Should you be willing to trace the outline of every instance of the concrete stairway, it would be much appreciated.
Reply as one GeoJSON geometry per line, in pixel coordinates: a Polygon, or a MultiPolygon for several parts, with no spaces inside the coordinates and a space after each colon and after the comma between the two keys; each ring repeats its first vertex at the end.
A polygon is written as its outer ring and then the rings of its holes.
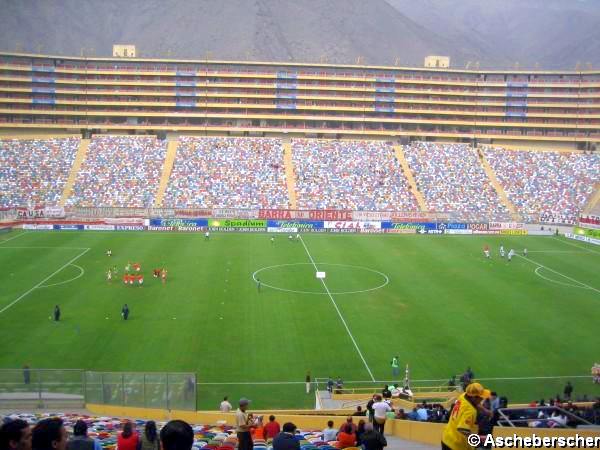
{"type": "Polygon", "coordinates": [[[284,157],[284,164],[287,186],[290,205],[291,210],[297,209],[297,200],[295,186],[295,176],[293,163],[292,150],[290,141],[288,139],[283,141],[284,157]]]}
{"type": "Polygon", "coordinates": [[[479,151],[480,160],[483,168],[490,181],[492,185],[496,191],[501,201],[505,206],[508,210],[510,214],[513,221],[517,222],[521,222],[522,220],[521,216],[517,211],[515,207],[509,199],[505,191],[500,183],[497,178],[493,170],[487,161],[483,152],[484,151],[479,151]]]}
{"type": "Polygon", "coordinates": [[[90,139],[81,139],[77,153],[69,174],[67,181],[64,187],[59,206],[64,207],[68,199],[72,193],[73,187],[82,164],[86,157],[90,142],[90,139]]]}
{"type": "Polygon", "coordinates": [[[168,141],[167,146],[167,152],[166,154],[160,181],[158,189],[155,198],[154,207],[158,208],[162,206],[163,199],[173,167],[176,156],[178,144],[178,138],[174,138],[168,141]]]}
{"type": "Polygon", "coordinates": [[[600,213],[600,183],[595,183],[595,191],[590,198],[586,204],[583,210],[582,214],[585,215],[593,214],[596,215],[600,213]]]}
{"type": "Polygon", "coordinates": [[[395,152],[396,157],[400,164],[403,170],[405,176],[408,182],[412,192],[415,196],[418,205],[421,212],[427,212],[427,207],[424,198],[422,194],[418,189],[416,183],[411,170],[405,157],[402,147],[399,145],[394,145],[393,148],[395,152]]]}

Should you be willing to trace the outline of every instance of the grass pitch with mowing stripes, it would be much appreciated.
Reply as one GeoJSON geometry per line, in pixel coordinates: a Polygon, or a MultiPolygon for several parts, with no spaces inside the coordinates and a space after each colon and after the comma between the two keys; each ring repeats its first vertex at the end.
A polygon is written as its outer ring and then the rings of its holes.
{"type": "MultiPolygon", "coordinates": [[[[196,372],[198,377],[198,406],[214,410],[223,396],[253,398],[253,409],[313,407],[315,397],[305,394],[303,382],[307,369],[315,377],[340,376],[346,380],[389,380],[391,356],[398,354],[402,365],[409,363],[413,379],[445,379],[470,365],[478,378],[503,378],[584,375],[600,360],[598,330],[600,315],[600,248],[555,237],[302,234],[303,243],[278,234],[273,244],[267,234],[213,233],[207,242],[203,235],[120,232],[30,232],[14,231],[3,236],[0,245],[0,342],[0,367],[67,368],[114,371],[147,371],[196,372]],[[143,287],[122,285],[121,276],[128,261],[141,263],[145,279],[143,287]],[[529,258],[515,257],[510,263],[497,254],[501,244],[522,254],[523,247],[529,249],[529,258]],[[167,285],[152,277],[152,268],[167,267],[167,285]],[[48,319],[56,303],[63,310],[60,324],[48,319]],[[120,272],[110,284],[104,273],[115,264],[120,272]],[[121,320],[120,309],[127,302],[132,314],[127,322],[121,320]],[[486,243],[492,250],[492,260],[485,260],[481,250],[486,243]],[[315,267],[327,273],[324,283],[315,278],[315,267]],[[230,384],[266,382],[298,382],[298,384],[230,384]],[[261,279],[260,293],[254,278],[261,279]],[[104,255],[110,247],[113,257],[104,255]]],[[[518,402],[560,394],[566,379],[490,380],[485,385],[518,402]]],[[[600,396],[600,386],[591,384],[591,378],[574,378],[575,395],[600,396]]]]}

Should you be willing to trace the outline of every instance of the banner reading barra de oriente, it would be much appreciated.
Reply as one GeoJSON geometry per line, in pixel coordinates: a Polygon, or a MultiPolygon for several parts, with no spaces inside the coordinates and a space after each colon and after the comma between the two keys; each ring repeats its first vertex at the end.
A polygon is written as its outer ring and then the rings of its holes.
{"type": "Polygon", "coordinates": [[[259,220],[247,219],[210,219],[209,222],[209,227],[239,228],[267,228],[267,220],[257,219],[259,220]]]}

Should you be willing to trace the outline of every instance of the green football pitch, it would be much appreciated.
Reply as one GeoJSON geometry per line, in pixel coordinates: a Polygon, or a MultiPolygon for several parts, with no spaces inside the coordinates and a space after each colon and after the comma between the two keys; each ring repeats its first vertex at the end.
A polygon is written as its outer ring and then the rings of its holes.
{"type": "Polygon", "coordinates": [[[303,234],[301,241],[263,234],[213,233],[207,242],[202,234],[176,234],[120,232],[26,232],[17,229],[0,237],[0,368],[75,368],[106,371],[167,372],[196,372],[198,381],[198,407],[214,410],[223,396],[252,398],[254,409],[313,407],[314,396],[305,394],[303,381],[307,370],[314,377],[343,377],[347,386],[380,385],[391,378],[390,358],[398,354],[402,365],[408,364],[414,384],[437,385],[471,366],[477,378],[512,401],[526,401],[558,394],[569,378],[575,386],[574,395],[600,396],[600,386],[591,384],[590,367],[600,360],[600,248],[556,237],[303,234]],[[141,263],[145,279],[143,287],[123,285],[120,276],[109,284],[105,271],[116,264],[121,276],[128,261],[141,263]],[[166,285],[152,277],[152,268],[165,266],[169,273],[166,285]],[[500,244],[519,253],[511,262],[498,256],[500,244]],[[60,323],[50,320],[55,303],[63,310],[60,323]],[[128,321],[121,320],[120,311],[125,302],[132,312],[128,321]],[[482,247],[488,243],[493,253],[490,261],[483,258],[482,247]],[[326,272],[323,282],[315,277],[317,271],[326,272]],[[524,247],[530,251],[527,259],[521,256],[524,247]]]}

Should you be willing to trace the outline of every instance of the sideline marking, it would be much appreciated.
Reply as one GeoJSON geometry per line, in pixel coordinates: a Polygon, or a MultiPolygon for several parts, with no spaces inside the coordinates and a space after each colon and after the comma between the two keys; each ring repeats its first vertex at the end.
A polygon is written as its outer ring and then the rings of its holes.
{"type": "Polygon", "coordinates": [[[79,269],[80,271],[79,275],[71,279],[62,282],[46,285],[42,285],[38,287],[42,288],[46,288],[60,285],[68,283],[73,281],[79,278],[85,274],[85,270],[81,267],[77,265],[73,264],[70,264],[70,265],[79,269]]]}
{"type": "Polygon", "coordinates": [[[68,247],[60,246],[56,247],[44,246],[35,247],[31,246],[0,246],[0,249],[4,248],[7,249],[60,249],[79,250],[83,250],[88,249],[85,247],[68,247]]]}
{"type": "Polygon", "coordinates": [[[541,278],[553,283],[559,284],[564,286],[573,287],[584,289],[588,289],[590,288],[586,286],[582,286],[574,284],[569,283],[565,283],[548,278],[544,276],[538,272],[538,270],[543,268],[541,267],[542,266],[538,267],[534,270],[535,274],[539,276],[541,278]]]}
{"type": "MultiPolygon", "coordinates": [[[[588,251],[593,253],[600,254],[600,252],[596,250],[583,246],[577,245],[574,243],[569,242],[563,239],[558,238],[554,236],[553,235],[553,239],[558,240],[558,241],[571,246],[588,251]]],[[[564,239],[569,239],[567,238],[566,238],[564,239]]]]}
{"type": "MultiPolygon", "coordinates": [[[[343,324],[347,331],[356,349],[368,372],[372,380],[372,381],[376,381],[365,359],[354,338],[333,297],[326,284],[323,278],[319,279],[322,283],[343,324]]],[[[308,249],[301,235],[300,240],[302,243],[304,248],[316,271],[319,271],[317,266],[308,249]]]]}
{"type": "Polygon", "coordinates": [[[531,263],[548,270],[579,284],[588,288],[600,294],[600,290],[588,285],[568,276],[561,273],[555,270],[541,264],[529,258],[527,258],[517,254],[514,255],[517,257],[523,259],[531,263]]]}
{"type": "MultiPolygon", "coordinates": [[[[362,293],[368,292],[380,289],[387,285],[389,283],[389,279],[387,275],[379,271],[372,269],[360,266],[341,264],[318,263],[323,266],[339,266],[344,267],[357,268],[375,273],[382,276],[386,282],[376,287],[362,290],[339,292],[332,292],[331,295],[340,295],[362,293]]],[[[287,289],[274,286],[261,282],[261,285],[272,289],[285,292],[316,295],[328,295],[324,292],[303,291],[287,289]]],[[[269,266],[259,269],[252,274],[253,281],[257,282],[256,275],[261,272],[270,269],[288,266],[303,265],[312,265],[312,263],[290,263],[286,264],[282,264],[269,266]]]]}
{"type": "Polygon", "coordinates": [[[73,258],[50,275],[41,281],[19,297],[8,305],[0,310],[0,314],[1,314],[8,309],[18,302],[23,298],[47,281],[66,267],[74,262],[79,258],[89,251],[92,248],[87,248],[82,252],[78,255],[73,258]]]}
{"type": "Polygon", "coordinates": [[[4,239],[0,241],[0,244],[4,243],[17,238],[25,234],[28,234],[28,232],[26,231],[12,237],[8,239],[4,239]]]}
{"type": "MultiPolygon", "coordinates": [[[[587,378],[591,378],[591,375],[573,375],[571,376],[548,376],[526,377],[511,377],[489,378],[477,378],[477,380],[486,381],[509,381],[530,380],[553,379],[566,379],[587,378]]],[[[197,382],[196,385],[282,385],[305,384],[305,381],[258,381],[254,382],[197,382]]],[[[367,383],[398,382],[393,380],[350,380],[343,383],[367,383]]],[[[437,382],[448,382],[447,378],[442,379],[423,379],[411,380],[412,383],[437,382]]]]}

